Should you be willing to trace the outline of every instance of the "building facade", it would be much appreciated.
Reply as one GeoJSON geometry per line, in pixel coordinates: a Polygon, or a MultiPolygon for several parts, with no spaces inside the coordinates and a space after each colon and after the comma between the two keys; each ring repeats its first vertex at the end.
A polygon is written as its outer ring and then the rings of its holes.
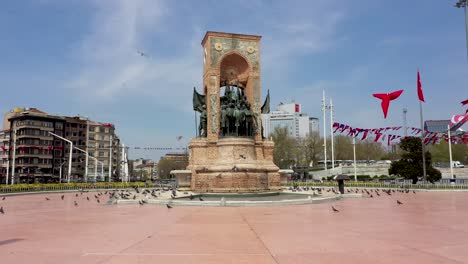
{"type": "Polygon", "coordinates": [[[114,181],[119,178],[121,158],[120,151],[120,140],[115,133],[115,127],[110,124],[90,121],[86,118],[78,116],[70,117],[51,115],[33,108],[16,108],[5,115],[4,130],[0,131],[0,182],[5,182],[8,168],[9,174],[9,180],[14,175],[16,183],[21,182],[64,182],[68,175],[68,164],[70,145],[58,137],[62,137],[72,142],[74,147],[72,151],[71,181],[100,181],[109,179],[109,170],[114,181]],[[89,153],[90,157],[75,148],[78,148],[89,153]],[[97,173],[95,173],[95,163],[97,164],[97,173]],[[98,162],[94,162],[94,156],[98,162]],[[14,145],[16,150],[13,152],[14,145]]]}
{"type": "Polygon", "coordinates": [[[312,132],[317,131],[318,133],[318,118],[310,117],[306,114],[301,112],[301,105],[296,103],[291,103],[287,104],[281,104],[277,107],[276,111],[273,111],[268,114],[262,114],[263,136],[267,138],[272,134],[277,127],[286,128],[288,129],[289,136],[296,138],[301,138],[305,137],[312,132]]]}
{"type": "Polygon", "coordinates": [[[26,183],[43,182],[53,182],[58,181],[61,176],[61,167],[64,162],[63,141],[53,136],[52,133],[63,137],[64,133],[65,121],[65,117],[56,116],[33,110],[32,111],[26,110],[9,117],[10,136],[9,134],[10,141],[9,145],[11,146],[8,157],[11,166],[10,173],[15,183],[26,182],[26,183]]]}

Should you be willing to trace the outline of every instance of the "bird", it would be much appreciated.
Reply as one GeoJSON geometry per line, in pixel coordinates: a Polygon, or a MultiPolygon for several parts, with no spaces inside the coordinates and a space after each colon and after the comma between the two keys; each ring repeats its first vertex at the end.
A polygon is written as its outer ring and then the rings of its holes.
{"type": "Polygon", "coordinates": [[[139,204],[142,205],[144,204],[141,199],[140,201],[139,199],[139,204]]]}
{"type": "Polygon", "coordinates": [[[97,202],[100,203],[100,201],[101,200],[97,199],[97,202]]]}
{"type": "Polygon", "coordinates": [[[3,200],[5,200],[6,199],[5,195],[2,199],[3,200]]]}
{"type": "Polygon", "coordinates": [[[97,199],[99,198],[95,195],[93,196],[97,199]]]}
{"type": "Polygon", "coordinates": [[[78,197],[78,194],[74,195],[77,197],[78,197]]]}
{"type": "Polygon", "coordinates": [[[402,94],[403,90],[399,90],[394,92],[382,94],[373,94],[373,96],[381,100],[381,106],[385,119],[387,116],[388,109],[391,101],[396,99],[402,94]]]}
{"type": "Polygon", "coordinates": [[[133,198],[134,201],[136,199],[136,195],[134,195],[133,198]]]}
{"type": "Polygon", "coordinates": [[[166,203],[166,207],[169,209],[173,208],[171,205],[167,204],[166,203]]]}
{"type": "Polygon", "coordinates": [[[194,196],[191,194],[190,193],[189,199],[192,200],[194,199],[194,196]]]}
{"type": "Polygon", "coordinates": [[[47,197],[45,197],[45,200],[51,200],[47,197]]]}
{"type": "Polygon", "coordinates": [[[240,158],[245,159],[247,158],[243,155],[241,153],[240,156],[239,154],[240,158]]]}
{"type": "Polygon", "coordinates": [[[74,205],[77,206],[78,206],[78,204],[75,200],[74,202],[74,205]]]}
{"type": "Polygon", "coordinates": [[[137,52],[140,56],[144,57],[148,57],[148,55],[147,54],[143,52],[138,50],[137,52]]]}
{"type": "Polygon", "coordinates": [[[64,200],[64,195],[63,196],[62,194],[61,199],[64,200]]]}
{"type": "Polygon", "coordinates": [[[416,194],[416,193],[413,189],[413,193],[416,194]]]}
{"type": "Polygon", "coordinates": [[[204,200],[200,195],[199,199],[200,201],[204,201],[204,200]]]}
{"type": "Polygon", "coordinates": [[[398,200],[397,199],[397,204],[400,205],[404,204],[398,200]]]}
{"type": "Polygon", "coordinates": [[[373,198],[373,195],[371,193],[370,198],[373,198]]]}
{"type": "Polygon", "coordinates": [[[0,207],[0,212],[1,214],[5,214],[3,207],[4,206],[0,207]]]}
{"type": "Polygon", "coordinates": [[[86,197],[88,201],[90,200],[89,197],[86,197]]]}
{"type": "Polygon", "coordinates": [[[337,210],[333,205],[332,208],[333,212],[339,212],[339,210],[337,210]]]}

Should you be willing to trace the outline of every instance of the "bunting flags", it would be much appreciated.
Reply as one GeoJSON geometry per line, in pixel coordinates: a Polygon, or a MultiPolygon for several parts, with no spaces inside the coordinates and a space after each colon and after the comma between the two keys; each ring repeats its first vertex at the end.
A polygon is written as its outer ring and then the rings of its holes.
{"type": "MultiPolygon", "coordinates": [[[[362,133],[361,141],[368,139],[369,137],[373,137],[374,142],[383,142],[389,145],[395,141],[404,138],[400,135],[396,135],[402,127],[400,126],[387,127],[375,128],[356,128],[346,124],[335,122],[333,125],[334,129],[333,133],[339,133],[346,136],[358,137],[362,133]]],[[[424,142],[426,145],[431,143],[434,144],[438,142],[443,139],[447,141],[447,134],[427,131],[422,131],[421,129],[414,127],[409,127],[410,133],[413,136],[418,136],[418,134],[423,133],[424,138],[424,142]]],[[[465,141],[468,141],[468,135],[462,136],[453,137],[452,141],[455,140],[455,144],[460,143],[466,144],[465,141]]]]}

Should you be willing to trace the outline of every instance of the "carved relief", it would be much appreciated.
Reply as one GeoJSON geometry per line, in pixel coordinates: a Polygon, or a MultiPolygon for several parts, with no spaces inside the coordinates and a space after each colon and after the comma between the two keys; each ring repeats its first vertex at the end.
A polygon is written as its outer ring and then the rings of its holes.
{"type": "Polygon", "coordinates": [[[247,58],[248,58],[250,62],[253,66],[253,70],[257,71],[259,63],[258,62],[258,52],[257,42],[232,39],[218,38],[211,38],[211,66],[215,66],[219,61],[222,55],[229,51],[235,50],[242,54],[247,58]]]}

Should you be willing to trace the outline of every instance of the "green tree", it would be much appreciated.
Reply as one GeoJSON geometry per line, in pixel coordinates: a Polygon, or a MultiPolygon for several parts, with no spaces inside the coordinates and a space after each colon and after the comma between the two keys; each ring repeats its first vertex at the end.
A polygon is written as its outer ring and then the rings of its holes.
{"type": "Polygon", "coordinates": [[[170,171],[173,170],[181,170],[185,169],[188,165],[188,158],[186,155],[186,158],[182,160],[170,159],[169,159],[162,157],[159,161],[157,167],[159,178],[164,179],[169,178],[170,176],[170,171]]]}
{"type": "Polygon", "coordinates": [[[308,166],[312,163],[312,166],[317,166],[319,160],[323,154],[323,141],[318,132],[313,132],[306,137],[302,139],[298,140],[297,144],[300,151],[298,154],[300,162],[300,165],[304,166],[308,166]]]}
{"type": "MultiPolygon", "coordinates": [[[[420,138],[416,137],[407,137],[409,138],[402,139],[399,146],[403,152],[401,155],[401,159],[392,163],[389,169],[389,175],[399,175],[405,178],[413,180],[413,183],[416,183],[419,177],[423,175],[422,148],[422,143],[420,138]]],[[[429,181],[436,181],[440,179],[441,175],[440,171],[432,167],[431,162],[432,158],[430,152],[426,151],[425,155],[426,159],[426,170],[427,176],[429,181]]]]}
{"type": "Polygon", "coordinates": [[[296,139],[290,136],[287,128],[283,127],[276,127],[273,133],[270,135],[275,144],[273,152],[274,163],[281,169],[288,168],[292,165],[296,165],[298,157],[297,156],[298,151],[297,148],[297,143],[296,139]]]}
{"type": "MultiPolygon", "coordinates": [[[[433,162],[449,162],[449,146],[448,142],[442,141],[438,144],[430,145],[429,144],[428,149],[431,153],[432,154],[433,162]]],[[[457,161],[459,161],[465,164],[468,164],[468,145],[462,144],[452,144],[452,160],[457,161]]]]}

